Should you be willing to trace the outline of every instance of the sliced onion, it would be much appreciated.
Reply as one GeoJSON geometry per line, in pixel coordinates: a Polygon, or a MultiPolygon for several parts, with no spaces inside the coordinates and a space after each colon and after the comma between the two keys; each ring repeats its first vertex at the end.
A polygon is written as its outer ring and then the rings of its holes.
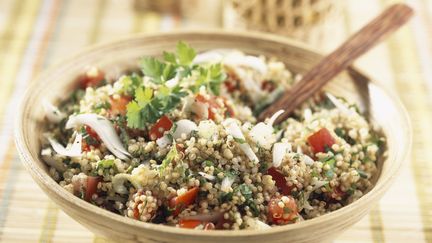
{"type": "Polygon", "coordinates": [[[215,138],[213,137],[217,136],[217,125],[211,120],[201,120],[198,126],[198,135],[203,138],[208,139],[215,138]]]}
{"type": "Polygon", "coordinates": [[[46,148],[41,151],[41,155],[44,161],[49,165],[57,170],[57,171],[62,172],[66,171],[67,168],[66,167],[64,163],[62,163],[61,159],[56,156],[52,154],[52,150],[50,148],[46,148]]]}
{"type": "Polygon", "coordinates": [[[220,220],[223,216],[223,213],[219,212],[212,212],[210,213],[203,214],[191,215],[182,217],[182,219],[187,220],[196,220],[204,222],[216,222],[220,220]]]}
{"type": "Polygon", "coordinates": [[[338,99],[336,97],[329,93],[326,93],[327,96],[330,100],[335,106],[337,108],[343,113],[347,115],[352,115],[353,113],[349,108],[338,99]]]}
{"type": "Polygon", "coordinates": [[[328,181],[317,181],[314,185],[312,189],[312,191],[314,191],[319,188],[329,183],[328,181]]]}
{"type": "Polygon", "coordinates": [[[312,113],[311,109],[307,108],[304,110],[304,119],[306,122],[310,121],[310,120],[312,117],[312,113]]]}
{"type": "Polygon", "coordinates": [[[260,74],[264,75],[267,73],[268,69],[266,63],[261,59],[255,56],[245,55],[243,53],[237,52],[233,52],[229,54],[224,58],[223,63],[229,66],[242,66],[246,67],[251,68],[258,71],[260,74]]]}
{"type": "Polygon", "coordinates": [[[261,122],[255,125],[251,130],[249,134],[252,140],[258,145],[268,150],[271,148],[272,144],[276,142],[276,137],[274,133],[274,130],[272,126],[274,122],[284,111],[285,110],[280,110],[274,114],[268,121],[269,122],[265,123],[261,122]]]}
{"type": "Polygon", "coordinates": [[[166,81],[165,84],[167,87],[172,88],[174,87],[179,83],[180,79],[179,75],[176,75],[175,77],[171,79],[166,81]]]}
{"type": "Polygon", "coordinates": [[[61,112],[58,108],[51,103],[45,99],[42,102],[43,107],[46,117],[49,121],[54,123],[58,123],[63,119],[65,118],[65,114],[61,112]]]}
{"type": "Polygon", "coordinates": [[[172,140],[168,137],[170,136],[165,135],[161,137],[156,140],[156,144],[161,148],[165,148],[166,147],[172,143],[172,140]]]}
{"type": "Polygon", "coordinates": [[[314,160],[310,157],[307,155],[303,155],[303,162],[307,165],[312,165],[314,162],[314,160]]]}
{"type": "Polygon", "coordinates": [[[70,129],[82,124],[86,125],[90,127],[95,131],[106,146],[114,155],[120,159],[125,160],[129,159],[130,155],[126,149],[124,148],[122,143],[112,124],[109,120],[102,116],[94,114],[80,114],[75,116],[71,116],[66,124],[66,129],[70,129]]]}
{"type": "Polygon", "coordinates": [[[82,154],[82,135],[78,133],[76,135],[73,143],[68,145],[66,148],[62,145],[55,139],[51,137],[48,137],[48,140],[56,153],[62,156],[75,157],[80,157],[82,154]]]}
{"type": "Polygon", "coordinates": [[[193,64],[214,63],[217,62],[221,62],[224,56],[223,54],[216,50],[210,50],[212,51],[203,52],[196,55],[193,61],[193,64]]]}
{"type": "Polygon", "coordinates": [[[301,145],[297,146],[297,151],[295,151],[299,154],[303,154],[303,152],[301,146],[299,146],[301,145]]]}
{"type": "Polygon", "coordinates": [[[198,172],[198,174],[199,174],[205,178],[206,179],[210,181],[214,181],[216,178],[215,176],[202,172],[198,172]]]}
{"type": "Polygon", "coordinates": [[[273,124],[279,116],[283,114],[284,112],[284,110],[280,110],[276,112],[270,117],[270,118],[267,123],[269,126],[273,126],[273,124]]]}
{"type": "Polygon", "coordinates": [[[235,139],[244,141],[244,142],[240,143],[239,144],[240,149],[244,152],[249,159],[250,160],[256,163],[260,162],[259,161],[258,157],[256,155],[253,151],[249,144],[245,142],[245,141],[245,138],[238,124],[237,125],[237,120],[231,118],[227,118],[223,123],[223,127],[224,126],[228,134],[230,134],[235,139]]]}
{"type": "Polygon", "coordinates": [[[291,152],[292,148],[291,144],[290,143],[286,143],[283,142],[279,143],[275,143],[273,146],[273,159],[272,163],[274,167],[279,167],[284,157],[287,153],[291,152]]]}
{"type": "Polygon", "coordinates": [[[231,187],[234,182],[234,178],[227,176],[222,180],[221,185],[221,190],[224,192],[228,192],[226,193],[230,192],[231,187]]]}
{"type": "Polygon", "coordinates": [[[192,121],[187,119],[183,119],[176,122],[176,127],[174,132],[172,135],[174,139],[180,138],[182,134],[186,134],[184,135],[188,136],[190,135],[192,131],[197,131],[198,129],[198,127],[195,122],[192,121]]]}

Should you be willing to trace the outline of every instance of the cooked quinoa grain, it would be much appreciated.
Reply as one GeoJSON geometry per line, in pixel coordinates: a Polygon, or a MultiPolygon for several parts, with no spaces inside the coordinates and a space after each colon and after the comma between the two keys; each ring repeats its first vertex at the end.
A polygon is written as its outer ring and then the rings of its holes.
{"type": "Polygon", "coordinates": [[[187,44],[179,42],[176,53],[167,53],[164,60],[147,57],[140,60],[140,71],[126,73],[115,81],[107,79],[102,71],[94,68],[79,78],[80,88],[57,107],[48,105],[46,139],[40,154],[49,166],[49,173],[64,189],[89,202],[123,216],[141,221],[195,229],[260,229],[307,220],[336,210],[357,200],[373,186],[371,179],[377,172],[377,161],[382,156],[385,140],[359,111],[355,104],[327,93],[322,93],[306,102],[294,112],[292,116],[280,124],[272,124],[280,112],[263,122],[257,122],[255,115],[259,113],[298,79],[280,62],[263,57],[249,56],[237,51],[212,51],[197,55],[187,44]]]}

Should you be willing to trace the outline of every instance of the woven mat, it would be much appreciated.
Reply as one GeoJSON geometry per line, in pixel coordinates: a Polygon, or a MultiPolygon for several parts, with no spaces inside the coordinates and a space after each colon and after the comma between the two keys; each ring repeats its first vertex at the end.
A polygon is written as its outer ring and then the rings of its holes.
{"type": "MultiPolygon", "coordinates": [[[[109,242],[109,240],[96,236],[58,209],[37,186],[26,172],[18,159],[12,136],[14,116],[20,96],[34,75],[61,58],[71,55],[88,45],[113,39],[132,33],[162,31],[188,27],[188,22],[174,16],[163,16],[153,13],[142,13],[134,10],[132,1],[120,0],[103,1],[73,0],[0,0],[0,242],[109,242]]],[[[432,43],[432,0],[407,0],[417,11],[417,16],[410,24],[386,42],[376,48],[358,61],[358,65],[392,92],[398,95],[409,110],[414,130],[414,143],[411,160],[407,161],[403,171],[391,189],[369,215],[340,236],[335,242],[432,242],[432,110],[428,109],[432,100],[432,43]]],[[[327,43],[323,43],[322,49],[327,51],[336,46],[350,33],[356,30],[385,7],[396,1],[386,0],[346,0],[346,5],[343,11],[345,20],[331,27],[333,39],[327,43]]]]}

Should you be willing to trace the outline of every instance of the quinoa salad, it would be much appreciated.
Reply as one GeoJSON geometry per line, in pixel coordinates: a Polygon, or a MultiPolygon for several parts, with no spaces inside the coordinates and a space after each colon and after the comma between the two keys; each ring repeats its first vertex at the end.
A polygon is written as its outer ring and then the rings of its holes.
{"type": "Polygon", "coordinates": [[[48,166],[50,174],[64,189],[90,203],[120,215],[141,221],[183,228],[207,230],[220,229],[264,229],[308,220],[341,208],[360,198],[373,186],[372,179],[377,172],[377,161],[384,153],[385,139],[353,103],[323,91],[306,102],[280,124],[275,123],[282,110],[260,123],[256,116],[300,78],[288,70],[283,63],[271,57],[253,56],[234,50],[217,49],[197,54],[195,50],[184,42],[179,42],[174,52],[164,52],[160,58],[144,57],[139,60],[136,71],[127,71],[112,79],[97,67],[91,67],[77,79],[77,88],[68,98],[55,105],[44,100],[47,125],[44,132],[41,156],[48,166]]]}

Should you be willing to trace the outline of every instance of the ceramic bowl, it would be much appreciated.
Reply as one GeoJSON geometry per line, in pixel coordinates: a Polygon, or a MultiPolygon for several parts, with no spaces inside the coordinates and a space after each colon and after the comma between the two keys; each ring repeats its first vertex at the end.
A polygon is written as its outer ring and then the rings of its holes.
{"type": "Polygon", "coordinates": [[[330,241],[362,218],[375,205],[392,183],[401,167],[406,160],[411,146],[411,131],[407,113],[398,99],[390,95],[354,67],[330,83],[324,88],[335,94],[356,102],[375,125],[380,126],[387,139],[387,154],[379,163],[379,172],[375,179],[375,186],[361,198],[348,206],[319,217],[294,224],[264,230],[222,231],[203,231],[184,229],[142,222],[118,215],[97,207],[71,194],[61,187],[49,176],[47,167],[40,156],[41,136],[44,129],[44,113],[42,107],[42,100],[47,99],[55,103],[67,97],[76,86],[75,79],[87,66],[97,66],[106,71],[108,75],[117,75],[123,70],[136,66],[138,57],[161,54],[163,50],[173,50],[179,40],[185,41],[199,51],[218,48],[230,48],[239,49],[249,54],[275,57],[284,62],[289,69],[296,73],[303,73],[312,67],[323,56],[310,48],[289,39],[261,33],[239,32],[234,33],[219,31],[197,31],[195,32],[179,32],[151,35],[140,35],[90,48],[44,72],[34,80],[25,94],[18,114],[15,134],[16,144],[23,163],[34,180],[53,201],[70,216],[95,233],[109,238],[123,241],[156,242],[222,242],[226,243],[231,242],[321,242],[330,241]]]}

